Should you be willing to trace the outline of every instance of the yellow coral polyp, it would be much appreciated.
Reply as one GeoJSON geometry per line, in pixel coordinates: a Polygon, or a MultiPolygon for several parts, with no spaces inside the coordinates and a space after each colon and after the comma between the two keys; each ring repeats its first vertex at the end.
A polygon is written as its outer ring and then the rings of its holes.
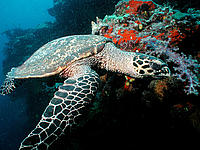
{"type": "Polygon", "coordinates": [[[136,79],[132,78],[128,81],[132,82],[135,81],[135,80],[136,79]]]}
{"type": "Polygon", "coordinates": [[[143,29],[143,25],[141,24],[138,25],[139,30],[142,30],[143,29]]]}
{"type": "Polygon", "coordinates": [[[130,86],[130,82],[126,81],[125,84],[127,87],[130,86]]]}
{"type": "Polygon", "coordinates": [[[124,89],[129,91],[133,88],[132,87],[131,83],[135,81],[135,79],[128,76],[125,76],[126,81],[125,82],[124,89]]]}

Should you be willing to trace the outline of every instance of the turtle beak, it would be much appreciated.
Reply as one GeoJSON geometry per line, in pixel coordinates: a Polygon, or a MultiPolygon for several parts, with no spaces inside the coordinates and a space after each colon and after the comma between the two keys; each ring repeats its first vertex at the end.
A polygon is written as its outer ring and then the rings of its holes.
{"type": "Polygon", "coordinates": [[[166,64],[162,65],[158,66],[160,65],[155,65],[154,64],[153,69],[155,69],[155,72],[154,73],[156,77],[169,77],[171,75],[170,70],[166,64]]]}

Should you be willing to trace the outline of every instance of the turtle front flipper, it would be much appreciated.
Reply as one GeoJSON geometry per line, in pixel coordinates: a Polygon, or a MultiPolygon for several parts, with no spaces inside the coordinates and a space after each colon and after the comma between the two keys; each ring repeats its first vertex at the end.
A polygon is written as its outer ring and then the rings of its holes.
{"type": "Polygon", "coordinates": [[[35,149],[43,150],[48,149],[49,145],[53,143],[60,135],[64,133],[64,131],[68,126],[72,126],[75,122],[76,118],[81,115],[81,113],[84,109],[91,101],[97,90],[99,82],[99,75],[88,66],[79,66],[74,75],[65,80],[63,85],[59,87],[58,91],[54,95],[45,111],[44,112],[40,121],[36,127],[21,143],[20,150],[35,149]]]}
{"type": "Polygon", "coordinates": [[[14,79],[13,78],[9,78],[7,77],[3,83],[0,88],[0,95],[5,95],[10,93],[16,88],[14,83],[14,79]]]}
{"type": "Polygon", "coordinates": [[[18,86],[20,82],[19,81],[18,79],[21,79],[19,78],[16,76],[15,77],[15,72],[16,68],[14,67],[13,67],[10,72],[7,73],[6,78],[2,84],[0,88],[0,95],[1,95],[5,96],[4,95],[12,93],[16,87],[17,86],[18,86]]]}

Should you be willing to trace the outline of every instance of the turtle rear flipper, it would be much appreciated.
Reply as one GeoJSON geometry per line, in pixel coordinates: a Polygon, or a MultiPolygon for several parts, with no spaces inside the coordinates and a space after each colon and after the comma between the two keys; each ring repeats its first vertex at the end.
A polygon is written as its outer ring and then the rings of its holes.
{"type": "Polygon", "coordinates": [[[59,87],[58,91],[54,95],[45,111],[44,112],[40,121],[36,127],[21,143],[20,150],[31,149],[46,149],[62,134],[63,134],[65,129],[69,126],[74,124],[77,117],[81,115],[81,111],[91,102],[92,98],[97,90],[99,82],[99,75],[88,66],[82,66],[83,69],[77,71],[75,75],[65,80],[63,85],[59,87]]]}

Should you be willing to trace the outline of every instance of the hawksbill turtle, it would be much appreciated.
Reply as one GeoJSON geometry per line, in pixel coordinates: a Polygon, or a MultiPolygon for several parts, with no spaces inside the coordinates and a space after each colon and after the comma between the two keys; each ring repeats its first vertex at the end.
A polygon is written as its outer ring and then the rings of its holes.
{"type": "Polygon", "coordinates": [[[22,150],[27,150],[48,149],[49,145],[53,143],[60,135],[64,133],[65,128],[74,124],[76,118],[80,116],[86,106],[90,103],[96,92],[100,81],[99,76],[92,68],[94,66],[111,71],[122,73],[135,78],[141,78],[147,76],[159,77],[166,76],[170,76],[170,71],[165,62],[155,57],[139,53],[123,51],[117,48],[111,40],[99,35],[73,35],[59,38],[49,42],[40,48],[28,59],[20,66],[12,69],[8,72],[7,77],[1,87],[1,96],[12,92],[15,87],[15,80],[30,78],[39,78],[46,77],[58,74],[65,79],[63,85],[58,88],[42,115],[41,119],[35,128],[22,142],[19,149],[22,150]]]}

